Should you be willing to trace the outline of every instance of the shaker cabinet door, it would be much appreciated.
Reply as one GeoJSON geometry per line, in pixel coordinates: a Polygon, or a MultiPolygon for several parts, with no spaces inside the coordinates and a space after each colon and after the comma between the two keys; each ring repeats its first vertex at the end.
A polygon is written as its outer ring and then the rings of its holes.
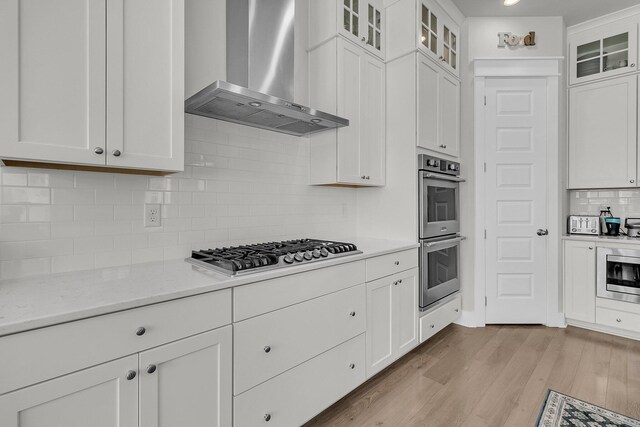
{"type": "Polygon", "coordinates": [[[637,187],[637,162],[637,76],[627,76],[581,86],[571,87],[569,91],[570,114],[569,121],[569,188],[574,189],[637,187]]]}
{"type": "Polygon", "coordinates": [[[460,84],[458,80],[449,76],[445,73],[441,73],[440,77],[439,88],[440,93],[439,98],[439,118],[440,142],[438,145],[438,149],[447,154],[454,156],[458,156],[459,152],[460,128],[460,84]]]}
{"type": "Polygon", "coordinates": [[[591,323],[595,323],[596,298],[596,250],[595,243],[589,242],[564,241],[564,298],[565,318],[570,319],[577,320],[591,323]]]}
{"type": "Polygon", "coordinates": [[[42,162],[74,163],[92,165],[105,165],[105,148],[106,0],[3,0],[0,4],[0,94],[0,158],[42,162]]]}

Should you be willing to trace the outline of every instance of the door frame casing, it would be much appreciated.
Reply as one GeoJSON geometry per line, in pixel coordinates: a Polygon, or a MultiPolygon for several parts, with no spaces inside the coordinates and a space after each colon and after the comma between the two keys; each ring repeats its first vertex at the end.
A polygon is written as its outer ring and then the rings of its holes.
{"type": "Polygon", "coordinates": [[[486,326],[486,310],[485,305],[486,289],[485,220],[485,175],[484,171],[485,157],[485,122],[484,117],[486,80],[490,78],[544,78],[547,83],[547,159],[547,227],[549,231],[547,250],[547,279],[546,326],[565,327],[566,323],[561,307],[559,271],[560,267],[560,241],[561,237],[559,197],[559,124],[560,81],[563,57],[541,57],[539,58],[479,58],[474,60],[474,120],[475,198],[476,202],[475,223],[474,310],[474,326],[486,326]]]}

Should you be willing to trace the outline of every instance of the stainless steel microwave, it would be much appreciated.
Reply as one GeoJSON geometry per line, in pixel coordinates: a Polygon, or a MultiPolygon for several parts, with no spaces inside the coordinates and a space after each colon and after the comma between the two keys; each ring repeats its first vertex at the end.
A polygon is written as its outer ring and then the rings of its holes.
{"type": "Polygon", "coordinates": [[[606,298],[636,303],[640,303],[640,250],[608,248],[599,247],[597,250],[597,297],[606,298]]]}

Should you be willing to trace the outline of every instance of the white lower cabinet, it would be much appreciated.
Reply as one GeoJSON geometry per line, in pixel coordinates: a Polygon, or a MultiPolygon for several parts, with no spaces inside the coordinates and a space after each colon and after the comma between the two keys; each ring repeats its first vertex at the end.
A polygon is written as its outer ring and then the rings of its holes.
{"type": "Polygon", "coordinates": [[[564,310],[566,318],[576,320],[587,322],[594,323],[596,319],[595,307],[596,295],[596,245],[592,242],[564,241],[564,310]]]}
{"type": "Polygon", "coordinates": [[[133,427],[138,425],[138,385],[137,376],[128,381],[127,376],[131,372],[135,373],[138,365],[138,355],[133,355],[41,383],[0,396],[0,427],[80,427],[84,426],[99,427],[133,427]]]}
{"type": "Polygon", "coordinates": [[[354,338],[258,386],[234,398],[234,426],[240,427],[263,426],[267,421],[269,426],[300,426],[365,381],[365,342],[364,333],[354,338]]]}
{"type": "Polygon", "coordinates": [[[418,306],[418,292],[417,269],[412,269],[367,283],[367,377],[370,377],[384,368],[413,348],[418,344],[417,314],[418,306]]]}
{"type": "Polygon", "coordinates": [[[420,342],[422,343],[452,323],[460,317],[461,307],[461,297],[459,294],[448,300],[446,300],[435,307],[425,315],[421,317],[419,321],[420,325],[420,342]]]}

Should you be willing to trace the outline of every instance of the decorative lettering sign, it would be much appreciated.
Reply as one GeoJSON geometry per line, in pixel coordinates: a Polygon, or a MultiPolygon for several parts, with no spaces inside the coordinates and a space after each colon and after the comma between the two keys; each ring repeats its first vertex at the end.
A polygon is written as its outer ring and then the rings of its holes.
{"type": "Polygon", "coordinates": [[[522,46],[536,46],[535,37],[535,32],[531,31],[526,35],[521,36],[508,32],[502,32],[498,33],[499,42],[497,46],[503,48],[507,46],[513,47],[522,46]]]}

